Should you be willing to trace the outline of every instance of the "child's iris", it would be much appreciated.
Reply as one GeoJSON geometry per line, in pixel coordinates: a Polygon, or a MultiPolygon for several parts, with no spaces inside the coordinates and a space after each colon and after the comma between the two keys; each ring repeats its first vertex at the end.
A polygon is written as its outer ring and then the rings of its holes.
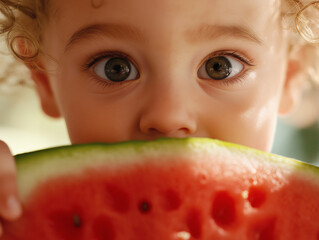
{"type": "Polygon", "coordinates": [[[217,80],[221,80],[226,78],[231,74],[232,70],[232,65],[230,61],[225,57],[221,56],[217,57],[215,57],[211,58],[207,61],[205,66],[207,74],[213,79],[217,80]]]}
{"type": "Polygon", "coordinates": [[[129,76],[131,71],[131,67],[129,62],[126,59],[122,58],[110,58],[106,63],[104,68],[105,74],[108,78],[111,81],[118,82],[126,80],[129,76]]]}

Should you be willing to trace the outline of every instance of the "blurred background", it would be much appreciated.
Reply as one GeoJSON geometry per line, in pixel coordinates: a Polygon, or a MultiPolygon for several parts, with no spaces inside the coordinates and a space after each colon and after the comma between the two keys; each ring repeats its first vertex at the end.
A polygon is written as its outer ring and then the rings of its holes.
{"type": "Polygon", "coordinates": [[[36,150],[39,149],[68,144],[69,142],[67,135],[66,128],[62,119],[57,120],[48,117],[43,113],[32,82],[31,82],[28,71],[22,64],[17,62],[8,52],[4,45],[4,41],[0,41],[0,139],[6,142],[9,146],[13,154],[36,150]]]}
{"type": "MultiPolygon", "coordinates": [[[[42,111],[34,87],[24,66],[18,64],[6,51],[1,51],[0,57],[0,139],[6,142],[14,154],[50,147],[69,144],[66,128],[63,120],[52,119],[46,116],[42,111]]],[[[310,83],[304,88],[302,100],[300,104],[292,114],[284,118],[278,120],[277,130],[273,148],[273,153],[295,158],[319,166],[319,126],[318,122],[319,110],[319,88],[310,83]]],[[[0,49],[4,47],[0,45],[0,49]]]]}

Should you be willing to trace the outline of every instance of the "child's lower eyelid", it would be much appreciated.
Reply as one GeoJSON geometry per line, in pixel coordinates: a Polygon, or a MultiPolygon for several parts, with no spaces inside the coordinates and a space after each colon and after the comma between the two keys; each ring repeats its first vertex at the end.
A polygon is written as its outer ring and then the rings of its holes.
{"type": "Polygon", "coordinates": [[[104,88],[102,89],[109,87],[121,86],[121,85],[126,83],[126,81],[120,82],[114,82],[106,80],[98,79],[97,77],[91,76],[90,75],[90,79],[93,83],[99,85],[97,86],[104,88]]]}
{"type": "Polygon", "coordinates": [[[239,76],[234,77],[231,79],[226,79],[223,81],[221,81],[221,84],[226,84],[224,85],[228,86],[239,84],[242,84],[244,82],[248,75],[251,71],[252,70],[247,68],[243,70],[241,74],[239,74],[239,76]]]}

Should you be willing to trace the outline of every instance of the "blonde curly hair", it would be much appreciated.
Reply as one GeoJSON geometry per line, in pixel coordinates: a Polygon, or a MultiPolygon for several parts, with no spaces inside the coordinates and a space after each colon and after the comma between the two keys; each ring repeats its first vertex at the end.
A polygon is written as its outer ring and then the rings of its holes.
{"type": "MultiPolygon", "coordinates": [[[[2,18],[0,18],[0,34],[4,34],[6,37],[7,44],[14,55],[19,59],[25,62],[32,62],[38,55],[41,51],[41,30],[45,24],[49,17],[49,8],[50,0],[0,0],[0,11],[2,14],[2,18]],[[18,49],[20,41],[25,41],[26,44],[23,44],[29,48],[22,52],[18,49]]],[[[292,33],[298,33],[305,40],[310,43],[319,43],[319,29],[317,30],[318,36],[313,30],[309,28],[309,25],[314,25],[317,21],[313,21],[319,11],[319,1],[299,0],[282,0],[282,12],[283,26],[290,29],[292,33]],[[318,12],[312,10],[317,8],[318,12]]],[[[296,42],[296,36],[291,37],[294,45],[296,42]]],[[[319,24],[319,15],[318,18],[318,26],[319,24]]]]}
{"type": "Polygon", "coordinates": [[[38,56],[41,51],[41,35],[42,29],[45,23],[48,18],[48,10],[49,0],[0,0],[0,11],[2,14],[2,19],[0,19],[0,34],[4,34],[6,38],[7,45],[11,51],[16,57],[24,62],[31,62],[38,56]],[[18,48],[22,41],[24,41],[24,45],[28,48],[21,52],[18,48]]]}

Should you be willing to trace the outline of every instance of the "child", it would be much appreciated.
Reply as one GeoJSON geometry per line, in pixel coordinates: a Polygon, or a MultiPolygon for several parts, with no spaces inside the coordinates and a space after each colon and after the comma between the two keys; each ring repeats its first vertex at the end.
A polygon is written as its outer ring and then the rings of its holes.
{"type": "MultiPolygon", "coordinates": [[[[283,0],[122,0],[115,1],[91,0],[1,0],[1,9],[7,21],[3,20],[3,32],[7,32],[8,42],[14,53],[25,62],[35,83],[44,112],[52,117],[64,117],[72,143],[103,142],[115,142],[136,139],[150,140],[160,137],[209,137],[245,145],[266,151],[271,148],[277,115],[289,113],[297,99],[300,79],[304,78],[307,55],[306,47],[282,26],[283,21],[293,23],[297,12],[305,6],[302,2],[283,0]]],[[[6,143],[0,143],[0,215],[5,222],[15,220],[22,212],[17,199],[14,162],[6,143]]]]}

